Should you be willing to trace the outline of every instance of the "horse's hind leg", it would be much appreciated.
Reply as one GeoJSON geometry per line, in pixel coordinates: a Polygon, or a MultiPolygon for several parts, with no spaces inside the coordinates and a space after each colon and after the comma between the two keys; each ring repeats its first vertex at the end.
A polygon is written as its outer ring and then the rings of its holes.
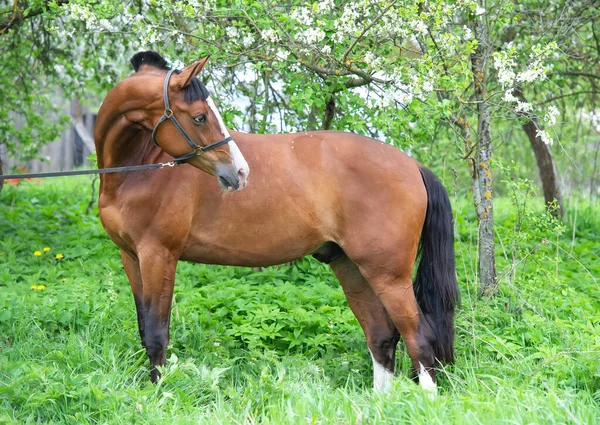
{"type": "Polygon", "coordinates": [[[390,318],[400,333],[403,339],[413,366],[418,375],[419,382],[424,389],[436,391],[435,378],[435,358],[433,345],[434,337],[431,327],[425,319],[417,303],[414,293],[412,281],[412,275],[414,255],[406,255],[406,261],[399,262],[404,266],[393,267],[372,262],[359,263],[359,270],[368,282],[375,293],[381,301],[390,318]]]}
{"type": "Polygon", "coordinates": [[[364,332],[373,362],[374,374],[373,388],[378,391],[385,391],[390,387],[394,372],[396,347],[399,339],[399,333],[383,305],[359,271],[357,266],[344,255],[329,264],[342,286],[349,305],[359,322],[364,332]]]}

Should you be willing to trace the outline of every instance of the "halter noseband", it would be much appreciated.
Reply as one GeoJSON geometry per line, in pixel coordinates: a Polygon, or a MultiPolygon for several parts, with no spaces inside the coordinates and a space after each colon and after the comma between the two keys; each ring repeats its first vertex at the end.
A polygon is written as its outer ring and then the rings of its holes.
{"type": "Polygon", "coordinates": [[[159,125],[169,118],[180,133],[192,148],[194,150],[187,154],[174,158],[173,163],[180,164],[195,156],[200,156],[205,152],[216,148],[233,140],[231,136],[226,137],[223,139],[214,143],[204,146],[200,146],[195,143],[175,117],[173,112],[170,107],[168,96],[168,87],[170,79],[175,70],[173,69],[168,71],[164,83],[163,91],[164,103],[164,112],[154,128],[152,134],[152,139],[155,145],[160,147],[156,140],[156,133],[159,125]]]}

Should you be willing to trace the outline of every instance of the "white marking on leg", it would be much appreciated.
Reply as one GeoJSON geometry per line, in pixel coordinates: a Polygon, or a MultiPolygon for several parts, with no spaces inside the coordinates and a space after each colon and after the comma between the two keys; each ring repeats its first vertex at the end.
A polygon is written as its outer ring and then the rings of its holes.
{"type": "Polygon", "coordinates": [[[369,348],[373,363],[374,375],[373,386],[375,391],[380,392],[387,392],[391,387],[394,374],[379,363],[375,359],[372,353],[369,348]]]}
{"type": "Polygon", "coordinates": [[[419,381],[420,386],[426,391],[430,392],[430,398],[433,398],[437,393],[437,385],[433,381],[430,374],[427,371],[421,362],[419,362],[419,366],[420,366],[418,375],[419,381]]]}

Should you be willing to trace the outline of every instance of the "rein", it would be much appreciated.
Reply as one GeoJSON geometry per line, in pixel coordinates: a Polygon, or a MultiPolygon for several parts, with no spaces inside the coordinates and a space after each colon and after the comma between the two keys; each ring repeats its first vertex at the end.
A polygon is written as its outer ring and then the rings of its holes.
{"type": "Polygon", "coordinates": [[[14,174],[0,175],[0,181],[4,180],[38,178],[46,178],[67,176],[124,172],[158,169],[175,166],[186,162],[189,158],[202,155],[204,152],[212,150],[233,140],[232,136],[228,136],[221,140],[205,146],[198,146],[175,117],[170,105],[168,97],[168,87],[170,79],[175,70],[173,69],[168,71],[163,85],[164,112],[154,128],[152,132],[152,139],[155,145],[160,147],[156,140],[156,133],[160,124],[169,119],[192,148],[193,152],[174,158],[171,162],[164,163],[130,166],[98,169],[94,170],[85,170],[58,172],[23,174],[14,174]]]}

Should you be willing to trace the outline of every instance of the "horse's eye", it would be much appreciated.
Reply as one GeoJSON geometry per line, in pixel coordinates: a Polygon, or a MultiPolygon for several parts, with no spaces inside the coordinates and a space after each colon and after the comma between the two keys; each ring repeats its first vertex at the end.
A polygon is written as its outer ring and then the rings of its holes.
{"type": "Polygon", "coordinates": [[[207,118],[206,114],[201,114],[193,118],[193,120],[196,124],[200,125],[205,124],[207,118]]]}

